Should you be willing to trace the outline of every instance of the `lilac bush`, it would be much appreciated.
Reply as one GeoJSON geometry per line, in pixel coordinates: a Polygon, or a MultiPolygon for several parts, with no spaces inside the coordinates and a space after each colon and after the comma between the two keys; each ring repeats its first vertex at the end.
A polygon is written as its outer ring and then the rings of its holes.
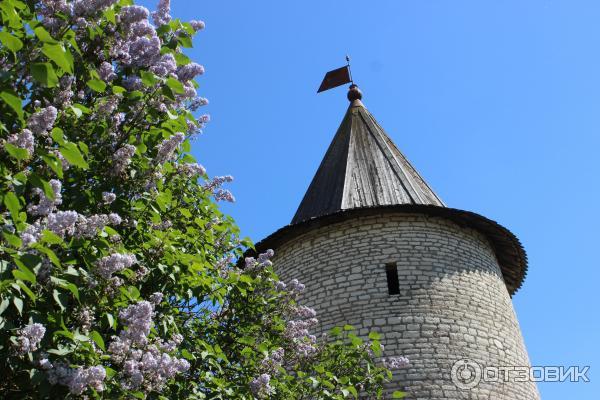
{"type": "Polygon", "coordinates": [[[383,358],[377,336],[365,341],[347,329],[334,330],[326,340],[317,340],[313,333],[319,322],[315,310],[300,304],[304,285],[296,279],[282,283],[272,269],[273,250],[237,263],[251,243],[241,237],[232,219],[220,213],[218,201],[235,201],[227,186],[232,176],[211,176],[189,153],[192,141],[211,119],[199,110],[209,102],[198,94],[196,80],[205,69],[184,54],[194,35],[206,27],[202,21],[185,22],[171,17],[169,0],[160,0],[153,12],[128,0],[3,0],[0,9],[0,282],[0,397],[17,399],[60,398],[187,398],[284,399],[307,398],[338,399],[364,394],[376,398],[382,396],[382,384],[390,377],[387,369],[407,366],[405,358],[383,358]]]}

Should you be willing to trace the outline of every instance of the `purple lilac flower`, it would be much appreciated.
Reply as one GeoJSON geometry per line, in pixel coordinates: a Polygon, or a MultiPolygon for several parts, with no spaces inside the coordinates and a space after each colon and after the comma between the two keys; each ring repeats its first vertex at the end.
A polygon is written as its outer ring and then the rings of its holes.
{"type": "Polygon", "coordinates": [[[38,346],[45,334],[46,328],[42,324],[38,323],[33,323],[22,328],[19,332],[19,337],[17,338],[18,344],[17,350],[20,354],[24,354],[38,350],[38,346]]]}
{"type": "Polygon", "coordinates": [[[204,175],[206,172],[205,168],[201,165],[196,163],[181,163],[176,165],[177,172],[185,176],[186,177],[190,178],[197,175],[204,175]]]}
{"type": "Polygon", "coordinates": [[[146,7],[135,5],[130,6],[126,6],[122,8],[119,15],[120,17],[120,21],[125,24],[131,24],[138,21],[147,20],[149,15],[149,11],[146,7]]]}
{"type": "Polygon", "coordinates": [[[116,73],[114,72],[114,68],[112,64],[108,62],[104,61],[100,66],[98,70],[99,75],[101,79],[107,82],[111,82],[113,80],[117,77],[116,73]]]}
{"type": "Polygon", "coordinates": [[[11,144],[16,147],[27,150],[30,156],[33,154],[35,147],[35,140],[32,132],[28,129],[24,129],[18,133],[10,135],[7,139],[7,142],[11,144]]]}
{"type": "Polygon", "coordinates": [[[198,75],[204,74],[204,67],[201,65],[193,62],[180,67],[177,71],[177,75],[180,81],[188,81],[194,79],[198,75]]]}
{"type": "Polygon", "coordinates": [[[269,374],[264,373],[254,379],[250,383],[250,389],[255,396],[260,399],[267,398],[272,394],[274,390],[270,385],[270,381],[271,377],[269,374]]]}
{"type": "Polygon", "coordinates": [[[135,255],[131,254],[122,254],[116,253],[104,257],[97,262],[95,271],[98,275],[107,280],[111,278],[113,274],[131,266],[137,262],[135,255]]]}
{"type": "Polygon", "coordinates": [[[153,323],[152,319],[154,314],[154,305],[147,301],[143,300],[124,309],[119,314],[119,316],[123,323],[123,324],[127,326],[127,330],[122,332],[122,339],[130,340],[133,344],[145,345],[148,340],[147,336],[148,336],[153,323]]]}
{"type": "Polygon", "coordinates": [[[54,106],[49,106],[44,108],[30,116],[27,122],[27,127],[35,134],[41,134],[51,130],[53,126],[57,116],[57,110],[54,106]]]}
{"type": "Polygon", "coordinates": [[[173,55],[168,53],[161,57],[161,58],[157,63],[150,67],[150,71],[159,76],[165,77],[174,73],[177,69],[176,61],[173,55]]]}
{"type": "Polygon", "coordinates": [[[136,76],[129,76],[123,80],[123,86],[129,91],[138,90],[142,88],[143,84],[141,78],[140,78],[136,76]]]}
{"type": "Polygon", "coordinates": [[[117,96],[111,96],[106,98],[98,104],[97,111],[98,115],[103,116],[108,116],[114,113],[118,106],[122,96],[115,95],[117,96]]]}
{"type": "Polygon", "coordinates": [[[62,204],[62,198],[61,193],[62,185],[60,181],[55,179],[51,179],[49,183],[52,189],[54,196],[54,200],[50,199],[45,195],[43,191],[38,188],[34,188],[34,194],[38,196],[39,200],[38,204],[30,204],[27,208],[28,212],[32,215],[47,215],[56,210],[56,206],[62,204]]]}
{"type": "Polygon", "coordinates": [[[163,294],[159,292],[155,292],[149,297],[149,301],[155,305],[156,305],[160,304],[163,298],[163,294]]]}
{"type": "Polygon", "coordinates": [[[205,24],[204,21],[194,20],[189,21],[189,22],[194,30],[197,31],[202,30],[205,28],[205,24]]]}
{"type": "Polygon", "coordinates": [[[103,192],[102,195],[103,202],[106,204],[110,204],[116,200],[116,196],[114,193],[108,192],[103,192]]]}
{"type": "Polygon", "coordinates": [[[156,158],[156,162],[160,164],[170,160],[174,152],[177,148],[185,139],[185,137],[183,133],[178,132],[168,139],[163,140],[158,146],[158,149],[156,158]]]}
{"type": "Polygon", "coordinates": [[[150,38],[144,36],[138,37],[129,43],[129,54],[131,58],[131,64],[140,67],[148,67],[154,64],[160,56],[160,51],[161,45],[160,40],[156,35],[150,38]]]}
{"type": "Polygon", "coordinates": [[[219,189],[214,193],[214,197],[216,201],[220,201],[235,202],[235,199],[233,195],[229,190],[223,189],[219,189]]]}
{"type": "Polygon", "coordinates": [[[130,144],[126,144],[115,152],[114,159],[114,169],[117,174],[123,173],[131,161],[131,159],[135,153],[136,147],[130,144]]]}
{"type": "Polygon", "coordinates": [[[157,5],[157,10],[152,13],[152,17],[155,24],[158,26],[164,25],[169,23],[171,19],[170,12],[170,0],[159,0],[158,7],[157,5]]]}
{"type": "Polygon", "coordinates": [[[51,385],[59,384],[68,387],[71,394],[80,395],[89,387],[99,392],[104,391],[104,386],[103,382],[106,377],[106,372],[103,366],[94,366],[86,368],[81,367],[71,368],[65,363],[58,363],[48,371],[48,380],[51,385]]]}
{"type": "Polygon", "coordinates": [[[114,213],[108,215],[104,214],[95,214],[88,217],[81,215],[78,216],[77,225],[76,224],[74,235],[79,238],[88,238],[93,237],[108,224],[118,225],[122,222],[120,216],[114,213]]]}
{"type": "Polygon", "coordinates": [[[51,231],[59,236],[64,238],[66,234],[72,235],[75,230],[75,225],[78,221],[79,215],[76,211],[59,211],[58,212],[49,214],[47,218],[47,228],[51,231]]]}
{"type": "Polygon", "coordinates": [[[75,0],[73,3],[73,15],[77,17],[82,17],[89,16],[102,11],[109,7],[119,0],[75,0]]]}
{"type": "Polygon", "coordinates": [[[398,369],[406,367],[410,364],[409,359],[406,357],[401,356],[399,357],[390,357],[386,359],[383,360],[383,364],[386,368],[391,369],[398,369]]]}

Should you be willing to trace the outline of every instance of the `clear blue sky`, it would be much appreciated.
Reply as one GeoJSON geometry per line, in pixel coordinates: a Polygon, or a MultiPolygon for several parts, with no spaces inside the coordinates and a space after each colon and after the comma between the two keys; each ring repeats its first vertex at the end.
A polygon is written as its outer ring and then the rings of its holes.
{"type": "MultiPolygon", "coordinates": [[[[346,52],[352,56],[354,78],[364,92],[364,103],[404,153],[449,206],[478,212],[507,226],[521,239],[529,255],[529,272],[523,287],[513,300],[533,365],[591,365],[589,384],[539,384],[543,399],[594,399],[600,392],[600,288],[599,235],[600,109],[600,1],[505,0],[290,1],[205,1],[171,0],[175,17],[205,20],[208,28],[197,36],[191,56],[206,67],[206,75],[200,78],[200,92],[210,99],[211,122],[192,150],[212,175],[232,174],[236,180],[230,186],[238,202],[224,209],[237,220],[244,234],[259,240],[290,221],[347,107],[344,87],[315,95],[324,72],[343,65],[346,52]]],[[[141,2],[152,8],[156,1],[141,2]]]]}

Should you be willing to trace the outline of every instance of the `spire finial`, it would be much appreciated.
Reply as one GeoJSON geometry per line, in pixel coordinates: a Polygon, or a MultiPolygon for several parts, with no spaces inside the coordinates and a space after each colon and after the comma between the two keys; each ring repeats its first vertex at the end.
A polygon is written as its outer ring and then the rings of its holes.
{"type": "Polygon", "coordinates": [[[352,102],[355,100],[361,100],[362,98],[362,93],[356,84],[352,83],[349,88],[347,95],[348,101],[352,102]]]}

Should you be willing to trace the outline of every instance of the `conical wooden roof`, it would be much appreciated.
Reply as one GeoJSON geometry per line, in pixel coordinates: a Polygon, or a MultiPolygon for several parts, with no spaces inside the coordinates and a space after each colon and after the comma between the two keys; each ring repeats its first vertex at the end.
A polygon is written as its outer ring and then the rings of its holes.
{"type": "Polygon", "coordinates": [[[351,103],[292,221],[293,224],[312,218],[334,213],[338,211],[368,207],[398,205],[432,205],[444,207],[444,203],[434,192],[400,151],[362,103],[360,91],[353,84],[348,95],[351,103]]]}

